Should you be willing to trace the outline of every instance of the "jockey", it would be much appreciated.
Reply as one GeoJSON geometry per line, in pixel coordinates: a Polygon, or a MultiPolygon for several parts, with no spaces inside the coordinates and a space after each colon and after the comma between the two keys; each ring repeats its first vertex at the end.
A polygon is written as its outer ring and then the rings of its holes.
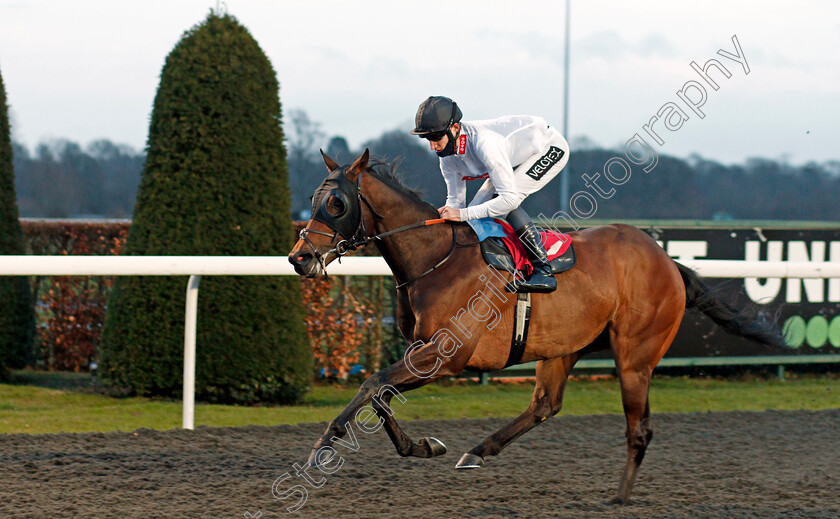
{"type": "Polygon", "coordinates": [[[557,288],[541,238],[530,217],[520,206],[526,197],[542,188],[563,169],[569,159],[569,148],[565,139],[542,118],[534,116],[506,116],[495,119],[460,122],[462,114],[456,103],[447,97],[431,96],[419,106],[415,120],[415,128],[410,133],[428,140],[431,148],[440,158],[440,166],[447,188],[447,198],[444,206],[438,209],[440,216],[448,220],[463,221],[487,217],[504,217],[523,243],[534,268],[532,275],[517,284],[520,292],[551,292],[557,288]],[[466,180],[486,179],[469,205],[466,205],[466,180]]]}

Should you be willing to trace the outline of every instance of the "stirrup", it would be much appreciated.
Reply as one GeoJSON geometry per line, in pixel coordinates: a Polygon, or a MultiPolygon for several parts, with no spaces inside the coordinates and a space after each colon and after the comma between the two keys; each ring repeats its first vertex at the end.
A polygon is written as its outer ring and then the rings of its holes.
{"type": "Polygon", "coordinates": [[[551,267],[548,261],[547,254],[543,246],[539,233],[533,223],[530,223],[517,231],[516,231],[526,250],[526,252],[534,268],[532,274],[522,282],[517,284],[517,292],[527,292],[542,293],[551,292],[556,289],[556,280],[553,276],[551,267]]]}
{"type": "Polygon", "coordinates": [[[557,286],[556,279],[552,276],[546,276],[533,274],[523,282],[515,285],[517,292],[522,293],[530,292],[533,293],[547,293],[555,291],[557,286]]]}
{"type": "Polygon", "coordinates": [[[525,279],[516,278],[505,286],[506,291],[512,293],[544,293],[553,292],[557,288],[556,279],[551,272],[551,266],[546,263],[545,268],[536,267],[533,273],[525,279]]]}

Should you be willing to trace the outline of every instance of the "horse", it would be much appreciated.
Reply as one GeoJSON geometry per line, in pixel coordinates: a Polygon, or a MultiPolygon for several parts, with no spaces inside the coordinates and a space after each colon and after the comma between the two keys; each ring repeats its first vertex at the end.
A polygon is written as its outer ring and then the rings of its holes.
{"type": "MultiPolygon", "coordinates": [[[[397,325],[410,346],[403,359],[371,375],[313,446],[309,459],[310,467],[329,462],[330,447],[345,435],[351,422],[366,412],[383,426],[400,455],[429,458],[445,454],[445,444],[432,436],[413,441],[398,425],[388,404],[395,395],[465,371],[490,372],[504,368],[509,359],[516,294],[506,293],[481,256],[475,234],[467,224],[440,220],[436,209],[403,185],[390,172],[371,163],[368,149],[351,164],[341,166],[321,152],[329,174],[313,196],[312,215],[288,257],[298,275],[310,278],[326,273],[327,265],[350,251],[373,242],[391,269],[397,284],[397,325]]],[[[586,354],[607,349],[612,350],[626,421],[627,456],[614,503],[628,503],[637,472],[653,435],[650,418],[649,391],[652,372],[673,341],[686,308],[698,308],[727,331],[766,345],[785,347],[784,339],[776,324],[762,314],[724,301],[693,271],[673,261],[651,237],[631,225],[611,224],[570,233],[577,258],[576,266],[558,276],[557,291],[532,295],[530,329],[520,363],[536,361],[535,389],[527,410],[463,455],[455,468],[480,468],[488,456],[496,456],[515,439],[561,410],[565,385],[576,362],[586,354]]]]}

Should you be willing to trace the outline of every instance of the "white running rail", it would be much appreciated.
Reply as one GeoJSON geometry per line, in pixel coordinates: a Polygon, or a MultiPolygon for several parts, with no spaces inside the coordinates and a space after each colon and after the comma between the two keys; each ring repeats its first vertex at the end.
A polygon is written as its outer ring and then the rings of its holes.
{"type": "MultiPolygon", "coordinates": [[[[287,257],[239,256],[51,256],[26,255],[22,256],[0,256],[0,276],[18,275],[31,276],[86,275],[109,276],[138,275],[157,276],[189,275],[186,302],[183,392],[183,429],[194,429],[194,388],[198,289],[201,276],[220,275],[296,275],[287,257]]],[[[727,260],[693,260],[681,262],[704,277],[715,278],[840,278],[840,262],[782,262],[727,260]]],[[[328,268],[329,275],[391,275],[390,269],[382,257],[353,257],[344,259],[342,264],[333,263],[328,268]]]]}

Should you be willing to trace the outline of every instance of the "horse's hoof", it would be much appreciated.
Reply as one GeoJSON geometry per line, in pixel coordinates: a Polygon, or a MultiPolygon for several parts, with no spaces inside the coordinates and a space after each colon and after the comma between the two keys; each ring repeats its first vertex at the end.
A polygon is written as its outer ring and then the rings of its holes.
{"type": "Polygon", "coordinates": [[[319,449],[313,449],[310,454],[307,463],[309,467],[316,468],[320,466],[324,466],[331,460],[328,456],[325,460],[323,455],[320,460],[318,456],[319,449]]]}
{"type": "Polygon", "coordinates": [[[469,453],[465,453],[456,465],[456,469],[474,469],[483,467],[485,464],[484,460],[482,457],[469,453]]]}
{"type": "Polygon", "coordinates": [[[428,446],[432,458],[438,456],[445,454],[447,451],[445,444],[436,438],[432,437],[424,437],[419,440],[421,444],[425,442],[428,446]]]}

